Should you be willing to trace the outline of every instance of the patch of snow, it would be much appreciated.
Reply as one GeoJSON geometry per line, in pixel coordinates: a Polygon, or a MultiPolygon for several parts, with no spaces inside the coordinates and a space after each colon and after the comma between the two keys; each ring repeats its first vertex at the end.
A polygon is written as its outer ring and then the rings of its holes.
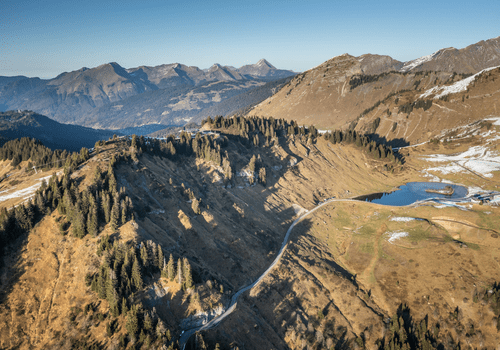
{"type": "Polygon", "coordinates": [[[493,118],[488,118],[484,120],[491,121],[495,121],[492,124],[496,126],[500,126],[500,117],[491,117],[493,118]]]}
{"type": "Polygon", "coordinates": [[[391,221],[403,222],[407,222],[417,220],[421,220],[416,218],[410,217],[391,217],[390,220],[391,221]]]}
{"type": "Polygon", "coordinates": [[[393,231],[395,232],[390,232],[388,233],[389,235],[388,241],[391,243],[392,243],[396,240],[401,238],[406,237],[408,236],[408,232],[402,231],[393,231]]]}
{"type": "MultiPolygon", "coordinates": [[[[27,199],[31,197],[41,185],[44,180],[47,182],[52,176],[52,175],[46,177],[38,179],[39,183],[35,183],[37,184],[31,186],[11,193],[0,196],[0,202],[15,198],[23,197],[23,199],[27,199]]],[[[6,191],[2,191],[2,193],[9,191],[7,189],[6,191]]]]}
{"type": "Polygon", "coordinates": [[[496,205],[500,204],[500,195],[495,195],[489,202],[489,204],[498,204],[496,205]]]}
{"type": "Polygon", "coordinates": [[[470,148],[466,151],[455,155],[444,155],[440,154],[430,155],[423,159],[432,162],[447,162],[448,164],[442,166],[432,167],[425,170],[427,171],[438,171],[444,174],[446,174],[473,171],[485,177],[493,177],[492,171],[500,171],[500,155],[484,146],[475,146],[470,148]]]}
{"type": "Polygon", "coordinates": [[[430,181],[435,182],[440,182],[441,180],[440,178],[436,176],[425,171],[424,172],[424,177],[430,178],[430,181]]]}
{"type": "Polygon", "coordinates": [[[482,188],[478,187],[468,187],[468,195],[471,196],[478,194],[480,194],[484,192],[484,190],[482,188]]]}
{"type": "Polygon", "coordinates": [[[440,51],[437,51],[429,55],[423,56],[414,60],[406,62],[400,70],[400,71],[405,72],[409,71],[427,62],[432,60],[440,51]]]}
{"type": "Polygon", "coordinates": [[[432,88],[428,90],[424,93],[419,96],[419,98],[426,98],[434,94],[434,99],[438,99],[447,95],[461,92],[466,91],[469,85],[481,74],[500,67],[499,65],[495,67],[491,67],[483,70],[469,77],[456,82],[454,84],[447,86],[437,86],[432,88]]]}

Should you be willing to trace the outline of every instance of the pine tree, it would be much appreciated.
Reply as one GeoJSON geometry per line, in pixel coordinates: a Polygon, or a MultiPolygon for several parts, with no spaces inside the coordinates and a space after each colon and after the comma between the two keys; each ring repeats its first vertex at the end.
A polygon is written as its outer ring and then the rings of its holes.
{"type": "Polygon", "coordinates": [[[115,199],[111,210],[110,219],[110,228],[112,232],[116,232],[117,229],[120,221],[120,206],[118,200],[115,199]]]}
{"type": "Polygon", "coordinates": [[[192,276],[191,267],[187,258],[184,258],[183,261],[183,272],[185,281],[184,282],[184,286],[187,288],[185,289],[190,289],[193,287],[193,283],[192,276]]]}
{"type": "Polygon", "coordinates": [[[170,254],[169,260],[167,264],[167,276],[170,281],[173,281],[175,277],[175,271],[174,260],[172,254],[170,254]]]}
{"type": "Polygon", "coordinates": [[[146,315],[144,317],[144,323],[143,321],[144,328],[149,334],[152,329],[153,329],[153,321],[149,314],[150,313],[146,313],[146,315]]]}
{"type": "Polygon", "coordinates": [[[101,185],[102,173],[100,168],[99,165],[95,168],[93,179],[93,183],[98,190],[99,190],[101,185]]]}
{"type": "Polygon", "coordinates": [[[101,265],[97,280],[97,289],[98,297],[102,299],[106,299],[106,286],[107,274],[107,270],[104,264],[102,265],[101,265]]]}
{"type": "Polygon", "coordinates": [[[266,186],[266,169],[263,167],[262,166],[259,170],[259,182],[264,186],[266,186]]]}
{"type": "Polygon", "coordinates": [[[180,258],[178,259],[177,268],[177,281],[181,286],[183,282],[183,275],[182,262],[180,258]]]}
{"type": "Polygon", "coordinates": [[[108,273],[108,277],[106,281],[106,298],[108,301],[110,309],[112,313],[115,317],[118,316],[119,312],[118,305],[118,297],[116,291],[116,285],[117,281],[116,279],[115,272],[114,271],[110,269],[108,273]]]}
{"type": "Polygon", "coordinates": [[[121,211],[121,224],[124,225],[127,221],[127,206],[124,200],[122,199],[120,203],[121,211]]]}
{"type": "Polygon", "coordinates": [[[167,329],[164,323],[161,319],[159,319],[156,328],[156,334],[159,339],[161,339],[165,336],[167,329]]]}
{"type": "Polygon", "coordinates": [[[202,336],[200,332],[196,332],[195,335],[195,348],[198,349],[203,350],[207,350],[207,347],[202,336]]]}
{"type": "Polygon", "coordinates": [[[98,218],[98,214],[97,207],[94,200],[92,194],[91,196],[90,205],[87,222],[87,229],[88,233],[94,237],[98,235],[99,231],[98,218]]]}
{"type": "Polygon", "coordinates": [[[147,270],[149,268],[150,262],[147,246],[143,244],[142,243],[140,251],[140,255],[142,262],[143,267],[147,270]]]}
{"type": "Polygon", "coordinates": [[[158,245],[155,243],[151,241],[148,241],[147,243],[150,248],[149,252],[150,262],[150,267],[154,267],[158,268],[159,267],[158,254],[158,245]]]}
{"type": "Polygon", "coordinates": [[[158,263],[158,267],[160,271],[163,271],[164,267],[164,255],[162,249],[160,245],[158,245],[158,257],[157,259],[158,263]]]}
{"type": "Polygon", "coordinates": [[[106,224],[110,222],[111,214],[111,202],[110,198],[109,193],[104,193],[102,196],[102,204],[101,202],[103,212],[106,224]]]}
{"type": "Polygon", "coordinates": [[[134,254],[134,258],[132,266],[132,282],[135,287],[137,290],[141,290],[143,287],[143,283],[141,269],[137,258],[134,254]]]}
{"type": "Polygon", "coordinates": [[[137,310],[135,306],[132,306],[130,310],[128,311],[127,315],[126,328],[128,333],[131,337],[132,339],[136,339],[139,328],[139,324],[137,314],[137,310]]]}
{"type": "Polygon", "coordinates": [[[73,235],[78,238],[83,238],[86,234],[86,222],[84,214],[80,211],[76,211],[74,215],[75,215],[74,220],[72,224],[73,235]]]}
{"type": "Polygon", "coordinates": [[[122,303],[121,310],[121,314],[124,315],[128,312],[127,301],[125,297],[122,297],[122,303]]]}

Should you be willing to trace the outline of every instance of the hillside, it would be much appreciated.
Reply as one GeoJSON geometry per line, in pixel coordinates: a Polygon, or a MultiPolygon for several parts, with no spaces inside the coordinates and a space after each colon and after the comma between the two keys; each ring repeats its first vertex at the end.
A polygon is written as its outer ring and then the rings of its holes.
{"type": "Polygon", "coordinates": [[[468,78],[444,84],[439,82],[432,88],[425,88],[397,93],[383,100],[357,120],[356,130],[363,132],[374,133],[376,138],[387,140],[395,145],[414,144],[424,142],[447,135],[453,138],[453,128],[498,115],[498,106],[500,95],[498,82],[500,78],[500,68],[497,67],[483,71],[468,78]]]}
{"type": "MultiPolygon", "coordinates": [[[[26,203],[10,213],[1,211],[0,238],[6,239],[0,301],[0,348],[128,347],[145,348],[158,347],[182,348],[182,335],[225,312],[235,292],[256,280],[270,265],[284,244],[285,250],[281,259],[259,284],[240,297],[233,311],[214,328],[189,337],[187,349],[216,348],[264,349],[341,348],[390,348],[390,343],[413,348],[454,348],[458,343],[492,348],[498,343],[499,296],[498,279],[498,191],[480,206],[477,199],[451,205],[432,201],[408,207],[396,207],[345,199],[378,192],[387,192],[410,181],[425,181],[426,177],[463,184],[476,193],[498,190],[498,120],[491,120],[489,127],[476,124],[454,131],[463,138],[401,150],[399,155],[358,133],[335,133],[320,137],[314,127],[305,129],[281,119],[240,118],[205,120],[202,133],[161,140],[136,137],[104,141],[90,154],[81,153],[65,170],[57,168],[38,173],[27,171],[27,161],[18,168],[5,160],[2,164],[9,178],[2,181],[2,192],[9,190],[11,199],[26,203]],[[478,177],[471,158],[463,164],[458,154],[470,157],[479,145],[493,167],[478,177]],[[33,205],[19,191],[53,173],[59,174],[37,193],[33,205]],[[309,213],[290,233],[290,243],[282,242],[294,219],[309,213]],[[7,223],[22,231],[17,238],[4,235],[7,223]],[[445,171],[455,161],[472,171],[445,171]],[[21,221],[23,211],[31,214],[32,221],[21,221]],[[312,211],[319,203],[325,203],[318,211],[312,211]]],[[[11,207],[14,202],[0,201],[0,207],[11,207]]]]}
{"type": "MultiPolygon", "coordinates": [[[[270,116],[292,120],[296,120],[301,124],[307,125],[312,124],[321,129],[345,129],[379,103],[399,93],[409,91],[423,92],[436,86],[449,85],[487,68],[500,66],[500,37],[477,43],[462,49],[443,49],[434,54],[404,63],[385,56],[367,54],[357,57],[346,54],[335,57],[314,68],[300,74],[295,77],[277,93],[253,108],[246,114],[257,116],[270,116]]],[[[477,118],[484,118],[487,114],[481,113],[477,118]]],[[[495,93],[496,89],[492,86],[490,94],[495,93]]],[[[401,140],[405,142],[414,141],[417,137],[410,140],[401,140]]],[[[429,126],[430,130],[435,130],[429,126]]]]}
{"type": "Polygon", "coordinates": [[[487,68],[500,65],[500,37],[484,40],[461,49],[457,49],[452,47],[441,49],[431,54],[411,61],[405,62],[404,66],[400,68],[400,71],[443,71],[461,73],[473,74],[487,68]]]}
{"type": "Polygon", "coordinates": [[[263,101],[248,112],[248,115],[263,116],[271,116],[293,120],[306,125],[312,124],[321,129],[348,128],[352,121],[356,120],[364,111],[386,97],[399,91],[429,88],[434,87],[437,81],[447,81],[460,78],[448,72],[412,73],[388,72],[376,75],[365,75],[363,71],[376,71],[376,67],[385,66],[385,61],[378,61],[378,64],[372,64],[371,60],[362,57],[358,58],[346,54],[334,58],[309,71],[299,74],[274,95],[263,101]]]}
{"type": "Polygon", "coordinates": [[[73,125],[62,124],[37,113],[29,111],[9,111],[7,112],[0,112],[0,136],[6,139],[13,139],[25,137],[29,137],[38,139],[46,146],[52,149],[65,149],[69,151],[79,151],[82,147],[91,148],[97,141],[111,138],[115,134],[111,131],[103,130],[99,130],[73,125]]]}
{"type": "Polygon", "coordinates": [[[232,109],[238,109],[250,102],[246,97],[245,93],[264,85],[263,81],[241,80],[239,81],[218,81],[202,84],[194,87],[186,86],[180,86],[162,89],[145,93],[97,108],[81,119],[81,123],[97,128],[110,128],[117,129],[139,127],[145,125],[183,125],[189,122],[195,122],[207,117],[211,107],[215,107],[229,98],[242,95],[241,100],[231,103],[232,109]]]}

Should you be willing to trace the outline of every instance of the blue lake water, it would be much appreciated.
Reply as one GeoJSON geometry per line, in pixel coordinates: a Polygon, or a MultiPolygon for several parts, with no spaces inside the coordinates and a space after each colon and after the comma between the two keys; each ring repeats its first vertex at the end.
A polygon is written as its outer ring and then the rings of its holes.
{"type": "Polygon", "coordinates": [[[465,197],[468,193],[468,188],[461,186],[452,184],[431,182],[411,182],[401,186],[396,191],[388,193],[378,193],[357,197],[356,199],[384,205],[399,206],[404,206],[419,201],[432,198],[438,200],[457,200],[465,197]],[[442,190],[447,186],[454,188],[454,192],[451,196],[447,195],[426,192],[426,189],[442,190]]]}

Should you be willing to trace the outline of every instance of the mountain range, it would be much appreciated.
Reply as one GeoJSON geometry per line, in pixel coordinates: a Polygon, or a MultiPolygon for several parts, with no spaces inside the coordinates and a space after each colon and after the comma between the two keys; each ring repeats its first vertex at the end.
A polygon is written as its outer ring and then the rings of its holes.
{"type": "MultiPolygon", "coordinates": [[[[204,108],[209,107],[225,99],[273,81],[292,76],[297,73],[278,69],[262,58],[257,64],[244,66],[239,69],[215,64],[207,70],[175,63],[153,67],[141,66],[136,68],[126,69],[113,62],[93,68],[82,68],[76,71],[63,73],[52,79],[29,78],[21,76],[13,77],[0,77],[0,110],[32,110],[61,122],[101,128],[106,127],[115,129],[141,126],[145,124],[163,124],[167,125],[184,123],[201,113],[204,108]],[[155,101],[158,106],[150,106],[151,101],[155,101]],[[114,111],[113,118],[109,118],[110,111],[114,111]]],[[[236,110],[247,105],[238,105],[236,110]]]]}
{"type": "Polygon", "coordinates": [[[368,130],[364,124],[368,119],[359,120],[364,114],[389,96],[402,91],[413,90],[418,92],[441,85],[451,84],[483,69],[500,65],[500,36],[470,45],[463,49],[445,48],[434,53],[406,62],[399,61],[389,56],[368,54],[357,57],[346,54],[335,57],[301,74],[278,69],[263,59],[254,64],[237,68],[215,64],[207,69],[175,63],[156,66],[142,66],[126,69],[115,63],[108,63],[91,69],[85,68],[62,74],[53,79],[46,80],[21,76],[11,77],[0,77],[0,110],[32,110],[60,122],[127,133],[154,132],[170,126],[179,126],[192,122],[198,122],[209,116],[243,113],[296,120],[301,124],[312,124],[324,129],[347,128],[355,124],[368,130]]]}

